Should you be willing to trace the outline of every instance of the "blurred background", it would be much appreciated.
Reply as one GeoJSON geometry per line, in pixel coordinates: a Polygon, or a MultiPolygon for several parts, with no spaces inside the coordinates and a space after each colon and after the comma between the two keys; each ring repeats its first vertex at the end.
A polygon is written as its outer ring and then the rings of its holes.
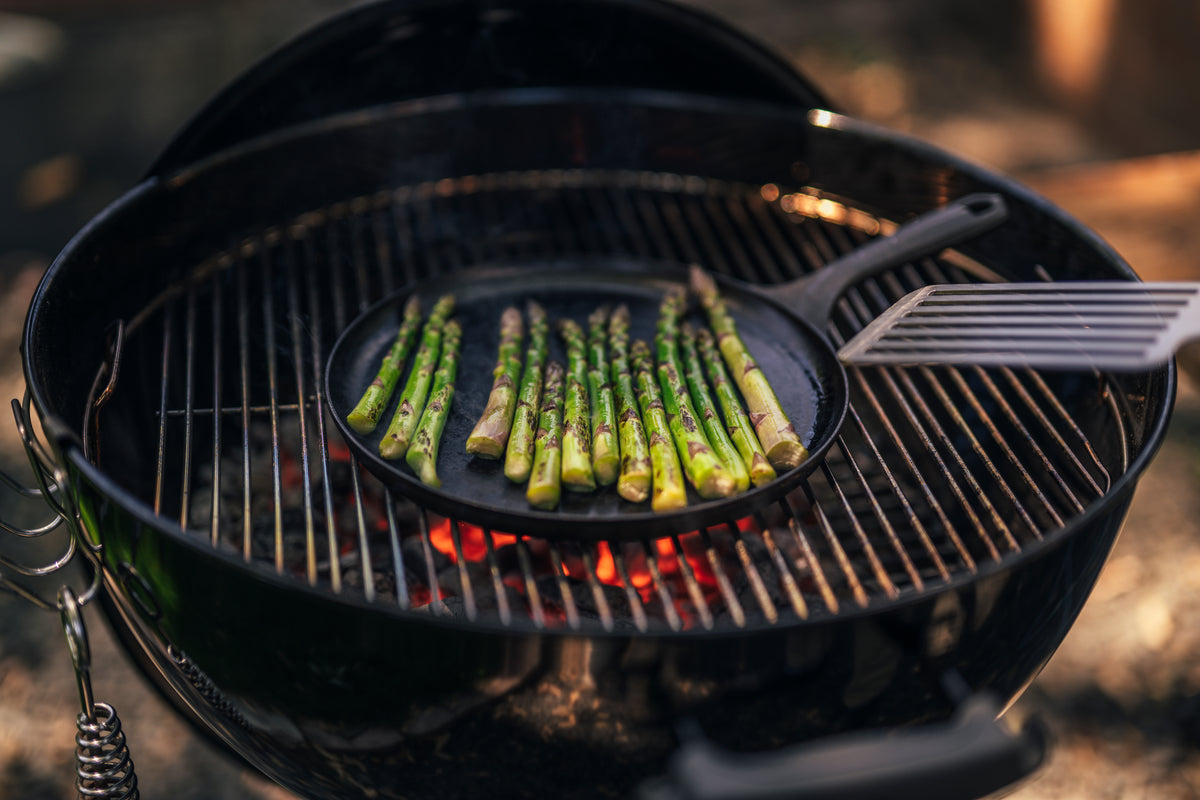
{"type": "MultiPolygon", "coordinates": [[[[1200,4],[1166,0],[1015,0],[999,3],[964,3],[954,0],[690,0],[769,45],[792,62],[843,111],[923,139],[1026,182],[1099,232],[1147,279],[1200,279],[1200,237],[1192,220],[1200,209],[1200,107],[1191,96],[1200,78],[1200,4]]],[[[87,221],[134,184],[171,137],[217,90],[281,42],[352,3],[341,0],[0,0],[0,398],[21,397],[19,338],[30,296],[55,254],[87,221]]],[[[1010,713],[1013,720],[1037,713],[1056,736],[1046,768],[1007,796],[1019,799],[1200,798],[1200,577],[1200,407],[1187,354],[1170,438],[1142,481],[1123,536],[1080,620],[1052,662],[1010,713]]],[[[0,593],[0,800],[73,797],[73,745],[76,693],[67,650],[54,615],[0,593]]],[[[124,720],[145,797],[246,800],[291,797],[198,737],[142,683],[93,611],[89,611],[97,697],[115,705],[124,720]]],[[[0,466],[19,475],[24,457],[12,424],[0,424],[0,466]]]]}

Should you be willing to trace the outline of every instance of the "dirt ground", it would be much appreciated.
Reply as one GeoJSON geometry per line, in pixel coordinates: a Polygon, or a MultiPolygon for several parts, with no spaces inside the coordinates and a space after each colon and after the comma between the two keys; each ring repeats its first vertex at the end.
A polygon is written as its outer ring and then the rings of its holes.
{"type": "MultiPolygon", "coordinates": [[[[966,4],[941,0],[845,0],[837,4],[778,0],[704,0],[697,4],[733,22],[795,62],[844,110],[928,140],[1026,181],[1109,239],[1144,278],[1200,278],[1193,221],[1200,204],[1200,124],[1183,112],[1187,97],[1172,97],[1163,70],[1186,76],[1200,71],[1200,59],[1173,30],[1194,21],[1177,3],[1111,3],[1120,19],[1108,21],[1107,60],[1096,56],[1091,84],[1070,71],[1055,73],[1036,12],[1042,3],[966,4]]],[[[5,42],[18,18],[0,16],[0,119],[20,121],[0,134],[0,396],[19,397],[22,389],[17,351],[21,322],[37,280],[64,239],[127,185],[169,135],[208,94],[280,38],[346,3],[331,2],[117,3],[111,16],[100,2],[49,2],[55,12],[42,19],[36,3],[0,2],[0,10],[49,24],[24,35],[42,42],[38,57],[52,58],[54,47],[77,50],[67,76],[47,84],[83,118],[68,122],[39,103],[29,83],[5,78],[5,42]]],[[[1009,714],[1014,723],[1031,714],[1041,717],[1055,738],[1049,761],[1035,776],[1006,795],[1017,800],[1171,800],[1200,797],[1200,580],[1200,392],[1189,352],[1169,436],[1141,483],[1121,538],[1083,614],[1047,668],[1009,714]]],[[[0,799],[44,800],[73,796],[72,759],[76,697],[70,664],[53,614],[0,594],[0,799]]],[[[145,797],[190,800],[284,800],[291,796],[201,740],[143,684],[97,619],[90,617],[97,698],[114,703],[126,724],[145,797]]],[[[0,462],[18,464],[20,455],[11,424],[0,426],[0,462]]]]}

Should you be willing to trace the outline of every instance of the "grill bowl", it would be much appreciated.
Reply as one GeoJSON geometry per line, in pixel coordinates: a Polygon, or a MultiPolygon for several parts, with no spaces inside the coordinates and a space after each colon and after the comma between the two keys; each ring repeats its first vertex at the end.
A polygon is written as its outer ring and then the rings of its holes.
{"type": "MultiPolygon", "coordinates": [[[[1028,280],[1036,265],[1055,278],[1134,278],[1127,266],[1094,235],[1021,186],[924,145],[829,113],[660,93],[515,91],[390,105],[277,132],[139,186],[78,235],[47,273],[30,310],[22,349],[32,398],[62,463],[106,590],[103,596],[115,627],[156,684],[184,711],[267,774],[305,796],[468,794],[486,780],[511,780],[521,793],[624,793],[664,767],[679,718],[696,719],[709,736],[741,749],[760,749],[862,726],[907,724],[946,716],[955,704],[939,687],[946,671],[961,675],[969,686],[1011,700],[1048,659],[1081,608],[1117,533],[1138,476],[1162,438],[1174,389],[1173,367],[1134,376],[1014,376],[1022,396],[1043,386],[1085,435],[1094,465],[1078,470],[1078,507],[1057,496],[1022,516],[1033,492],[995,503],[985,491],[969,502],[993,537],[956,548],[948,537],[923,556],[918,535],[957,501],[938,471],[929,471],[931,487],[887,488],[893,449],[932,429],[963,462],[951,472],[960,483],[996,468],[1007,486],[1021,486],[982,424],[1000,415],[1007,373],[862,373],[844,439],[809,486],[760,515],[777,549],[754,550],[731,595],[719,593],[706,622],[703,602],[647,614],[595,613],[554,581],[541,585],[541,614],[467,604],[453,574],[429,582],[460,591],[451,601],[420,603],[413,594],[352,567],[389,549],[388,536],[368,532],[335,577],[333,564],[249,544],[250,556],[183,513],[185,500],[155,487],[200,484],[199,457],[159,422],[201,416],[215,379],[161,381],[165,354],[177,365],[191,317],[200,342],[270,298],[277,323],[247,322],[254,341],[271,341],[247,384],[255,417],[271,415],[270,378],[298,394],[320,352],[292,349],[293,342],[330,342],[354,313],[393,286],[467,266],[476,250],[561,256],[698,245],[670,220],[713,205],[742,210],[762,237],[727,240],[764,248],[742,266],[725,243],[703,253],[740,277],[769,282],[812,268],[875,229],[973,191],[998,191],[1010,202],[1011,222],[942,259],[910,265],[856,290],[833,328],[838,337],[927,270],[1028,280]],[[611,205],[613,223],[565,227],[553,216],[590,191],[654,205],[663,238],[620,224],[625,206],[611,205]],[[63,364],[105,364],[115,319],[125,320],[120,373],[103,410],[90,411],[99,381],[63,364]],[[910,428],[891,437],[883,425],[901,401],[929,403],[929,414],[909,408],[910,428]],[[480,207],[516,196],[534,201],[529,217],[499,203],[501,225],[480,207]],[[912,569],[887,553],[889,529],[914,550],[912,569]],[[290,334],[292,294],[323,313],[301,315],[300,337],[290,334]],[[763,604],[754,576],[775,575],[781,597],[763,604]],[[773,236],[819,232],[782,248],[773,236]],[[207,323],[218,296],[222,325],[207,323]],[[970,415],[965,428],[941,417],[970,415]]],[[[225,374],[240,359],[233,335],[179,375],[225,374]]],[[[740,554],[763,540],[731,529],[702,532],[699,551],[740,554]]],[[[399,543],[427,544],[431,519],[398,500],[399,543]]],[[[206,431],[231,448],[245,430],[233,400],[206,431]]],[[[528,540],[526,555],[573,556],[528,540]]],[[[949,529],[972,530],[970,516],[955,511],[949,529]]],[[[1036,424],[1037,402],[1010,424],[1036,424]]],[[[1018,467],[1038,470],[1022,450],[1018,467]]],[[[434,562],[418,553],[418,574],[434,562]]]]}

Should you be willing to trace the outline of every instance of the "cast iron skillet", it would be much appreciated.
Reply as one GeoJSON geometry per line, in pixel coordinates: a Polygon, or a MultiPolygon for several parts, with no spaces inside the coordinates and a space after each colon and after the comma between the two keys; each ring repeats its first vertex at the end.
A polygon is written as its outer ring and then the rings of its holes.
{"type": "MultiPolygon", "coordinates": [[[[325,376],[326,397],[335,422],[363,465],[389,487],[439,513],[494,530],[558,538],[589,539],[639,539],[689,531],[738,519],[788,493],[816,467],[836,437],[848,405],[847,378],[832,346],[823,334],[837,299],[849,286],[870,275],[938,251],[995,227],[1008,213],[999,195],[981,194],[966,197],[901,225],[891,236],[877,238],[803,279],[773,287],[753,287],[719,277],[717,283],[744,340],[770,381],[810,455],[806,461],[768,483],[720,500],[704,500],[689,489],[689,506],[676,511],[655,513],[646,503],[625,502],[610,486],[585,495],[564,491],[558,508],[547,511],[528,506],[523,487],[504,478],[501,461],[478,458],[465,453],[465,441],[487,401],[498,344],[498,320],[503,307],[535,299],[545,307],[552,321],[566,316],[586,324],[586,316],[600,305],[628,304],[632,317],[631,337],[652,341],[659,303],[668,286],[687,282],[685,265],[606,259],[568,265],[547,263],[518,267],[478,267],[399,291],[367,310],[342,333],[329,355],[325,376]],[[355,433],[344,420],[374,376],[399,327],[402,306],[417,291],[425,311],[444,293],[453,293],[463,333],[455,395],[441,441],[437,467],[441,487],[424,485],[401,459],[386,460],[377,449],[401,393],[402,380],[374,433],[365,436],[355,433]]],[[[552,334],[550,357],[566,362],[560,343],[552,334]]]]}

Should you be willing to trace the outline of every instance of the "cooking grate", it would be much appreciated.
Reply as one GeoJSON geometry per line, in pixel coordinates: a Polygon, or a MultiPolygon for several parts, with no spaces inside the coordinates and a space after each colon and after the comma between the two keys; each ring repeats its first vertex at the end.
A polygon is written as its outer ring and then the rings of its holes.
{"type": "MultiPolygon", "coordinates": [[[[684,535],[635,543],[573,543],[496,533],[432,514],[389,492],[358,466],[328,420],[319,387],[324,358],[337,334],[361,311],[397,288],[469,265],[614,255],[693,263],[752,282],[774,283],[812,271],[888,226],[860,210],[808,190],[793,191],[660,173],[534,171],[462,177],[407,187],[334,205],[235,242],[194,269],[194,280],[173,288],[126,326],[120,382],[150,385],[156,406],[140,407],[137,392],[117,392],[105,408],[93,457],[102,463],[119,445],[104,436],[109,415],[134,420],[158,454],[145,468],[111,470],[133,491],[196,537],[314,587],[388,607],[485,624],[571,630],[695,631],[786,624],[896,600],[977,572],[1047,536],[1101,495],[1124,463],[1122,452],[1095,453],[1087,433],[1121,424],[1100,376],[1058,376],[1027,371],[935,368],[849,370],[853,403],[841,436],[820,470],[786,500],[744,519],[684,535]]],[[[978,279],[980,266],[952,253],[904,266],[859,286],[841,301],[831,334],[838,345],[912,287],[978,279]]]]}

